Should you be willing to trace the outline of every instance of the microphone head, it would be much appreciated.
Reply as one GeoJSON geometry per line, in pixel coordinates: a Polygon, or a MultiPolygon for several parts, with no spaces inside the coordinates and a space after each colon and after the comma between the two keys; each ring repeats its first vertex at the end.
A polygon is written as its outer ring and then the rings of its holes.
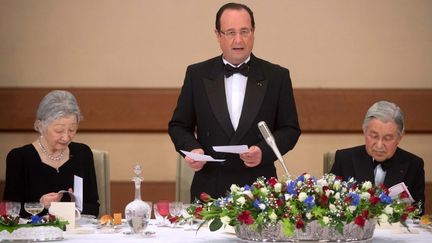
{"type": "Polygon", "coordinates": [[[258,127],[261,133],[265,139],[272,136],[272,135],[265,121],[261,121],[258,123],[258,127]]]}

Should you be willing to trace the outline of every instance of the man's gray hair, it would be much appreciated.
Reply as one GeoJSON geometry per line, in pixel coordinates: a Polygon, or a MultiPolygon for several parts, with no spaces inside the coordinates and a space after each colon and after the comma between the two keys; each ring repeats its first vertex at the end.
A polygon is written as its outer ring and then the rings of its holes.
{"type": "Polygon", "coordinates": [[[48,93],[42,100],[39,105],[36,115],[36,120],[34,125],[35,131],[41,132],[39,128],[38,129],[38,124],[42,125],[42,127],[45,127],[53,121],[59,118],[65,117],[71,115],[75,115],[78,123],[82,120],[82,116],[76,99],[73,94],[68,91],[62,90],[55,90],[48,93]]]}
{"type": "Polygon", "coordinates": [[[383,122],[393,122],[397,125],[399,134],[401,136],[404,132],[404,116],[402,110],[394,103],[386,101],[378,101],[371,106],[367,112],[365,116],[362,128],[364,133],[367,130],[369,121],[375,118],[383,122]]]}

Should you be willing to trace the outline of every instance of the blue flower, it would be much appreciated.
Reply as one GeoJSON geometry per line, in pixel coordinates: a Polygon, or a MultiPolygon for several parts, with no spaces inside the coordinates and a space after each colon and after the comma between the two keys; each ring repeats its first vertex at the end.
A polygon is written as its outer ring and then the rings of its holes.
{"type": "Polygon", "coordinates": [[[257,199],[256,198],[253,204],[254,207],[258,209],[260,209],[260,206],[261,202],[257,199]]]}
{"type": "Polygon", "coordinates": [[[303,183],[304,179],[304,175],[303,174],[299,176],[295,181],[295,182],[302,181],[303,183]]]}
{"type": "Polygon", "coordinates": [[[245,185],[244,188],[244,190],[251,190],[251,187],[249,185],[245,185]]]}
{"type": "Polygon", "coordinates": [[[290,181],[288,185],[287,186],[287,193],[291,195],[296,196],[298,194],[296,188],[296,183],[297,185],[296,181],[290,181]]]}
{"type": "Polygon", "coordinates": [[[391,204],[393,200],[392,199],[392,198],[383,192],[382,192],[379,197],[382,203],[385,204],[391,204]]]}
{"type": "Polygon", "coordinates": [[[360,201],[360,196],[356,193],[350,193],[349,195],[351,196],[352,200],[351,204],[355,206],[359,206],[358,205],[360,201]]]}
{"type": "Polygon", "coordinates": [[[309,195],[304,201],[304,203],[307,207],[307,210],[310,210],[315,204],[315,200],[313,196],[309,195]]]}

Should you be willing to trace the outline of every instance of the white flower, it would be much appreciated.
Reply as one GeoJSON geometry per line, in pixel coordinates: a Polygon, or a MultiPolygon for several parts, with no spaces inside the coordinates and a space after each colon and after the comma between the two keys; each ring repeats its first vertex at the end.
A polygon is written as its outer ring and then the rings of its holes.
{"type": "Polygon", "coordinates": [[[301,192],[298,196],[299,201],[303,202],[307,197],[307,194],[305,192],[301,192]]]}
{"type": "Polygon", "coordinates": [[[307,212],[309,213],[306,213],[306,218],[310,220],[312,217],[313,216],[311,212],[307,212]]]}
{"type": "Polygon", "coordinates": [[[362,189],[366,190],[370,190],[368,189],[372,188],[372,183],[369,181],[367,181],[363,183],[362,188],[362,189]]]}
{"type": "Polygon", "coordinates": [[[223,224],[224,225],[228,225],[230,221],[231,220],[229,216],[223,216],[222,218],[221,216],[221,221],[223,224]]]}
{"type": "Polygon", "coordinates": [[[275,221],[277,220],[277,216],[274,212],[270,212],[272,213],[269,215],[270,220],[275,221]]]}
{"type": "Polygon", "coordinates": [[[333,204],[329,204],[329,208],[332,213],[335,213],[337,210],[335,205],[333,204]]]}
{"type": "Polygon", "coordinates": [[[268,192],[267,188],[264,187],[260,189],[261,192],[265,194],[269,193],[268,192]]]}
{"type": "Polygon", "coordinates": [[[341,186],[341,185],[340,181],[335,181],[333,185],[333,189],[337,191],[340,190],[341,186]]]}
{"type": "Polygon", "coordinates": [[[385,213],[391,215],[389,214],[393,214],[393,210],[392,206],[388,205],[384,208],[384,211],[385,213]]]}
{"type": "Polygon", "coordinates": [[[237,192],[241,189],[236,185],[236,184],[232,184],[230,188],[231,192],[234,192],[232,193],[237,192]]]}
{"type": "Polygon", "coordinates": [[[302,181],[298,181],[297,183],[297,187],[299,187],[304,183],[302,181]]]}
{"type": "Polygon", "coordinates": [[[285,199],[285,201],[287,201],[292,198],[292,195],[287,193],[285,195],[284,193],[285,199]]]}
{"type": "Polygon", "coordinates": [[[360,195],[361,199],[366,199],[367,201],[370,197],[370,193],[366,192],[362,192],[360,195]]]}
{"type": "Polygon", "coordinates": [[[351,213],[355,211],[357,207],[353,205],[349,206],[348,205],[348,209],[351,213]]]}
{"type": "Polygon", "coordinates": [[[242,193],[252,199],[254,198],[252,192],[250,190],[246,190],[242,193]]]}
{"type": "Polygon", "coordinates": [[[330,223],[330,218],[326,216],[325,215],[322,219],[325,224],[328,225],[329,221],[330,223]]]}
{"type": "Polygon", "coordinates": [[[317,181],[317,185],[322,188],[324,186],[328,186],[328,184],[326,180],[324,179],[320,179],[318,180],[317,181]]]}
{"type": "Polygon", "coordinates": [[[338,200],[340,199],[340,194],[341,193],[337,192],[334,197],[337,201],[338,200]]]}
{"type": "Polygon", "coordinates": [[[304,179],[308,180],[311,176],[311,175],[306,173],[305,175],[304,173],[304,179]]]}
{"type": "Polygon", "coordinates": [[[334,191],[332,190],[326,190],[326,196],[329,197],[333,194],[334,194],[334,191]]]}
{"type": "Polygon", "coordinates": [[[387,223],[388,221],[388,216],[385,214],[381,214],[380,216],[379,214],[378,221],[381,223],[387,223]]]}
{"type": "Polygon", "coordinates": [[[275,192],[279,192],[277,193],[281,192],[282,184],[278,182],[278,183],[275,184],[274,187],[275,192]]]}
{"type": "Polygon", "coordinates": [[[244,197],[242,196],[240,197],[235,201],[241,205],[244,205],[246,201],[244,197]]]}
{"type": "Polygon", "coordinates": [[[265,204],[261,203],[258,205],[261,210],[267,209],[266,208],[265,204]]]}

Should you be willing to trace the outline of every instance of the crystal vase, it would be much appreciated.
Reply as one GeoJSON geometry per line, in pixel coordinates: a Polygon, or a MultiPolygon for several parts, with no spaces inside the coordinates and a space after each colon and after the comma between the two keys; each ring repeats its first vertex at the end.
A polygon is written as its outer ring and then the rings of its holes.
{"type": "Polygon", "coordinates": [[[141,196],[141,191],[140,189],[141,185],[142,177],[140,177],[141,171],[141,166],[137,164],[134,168],[135,175],[132,180],[135,186],[135,197],[133,201],[128,204],[125,209],[125,217],[128,224],[130,228],[132,233],[143,233],[146,229],[149,223],[151,210],[150,206],[146,202],[142,201],[141,196]]]}

